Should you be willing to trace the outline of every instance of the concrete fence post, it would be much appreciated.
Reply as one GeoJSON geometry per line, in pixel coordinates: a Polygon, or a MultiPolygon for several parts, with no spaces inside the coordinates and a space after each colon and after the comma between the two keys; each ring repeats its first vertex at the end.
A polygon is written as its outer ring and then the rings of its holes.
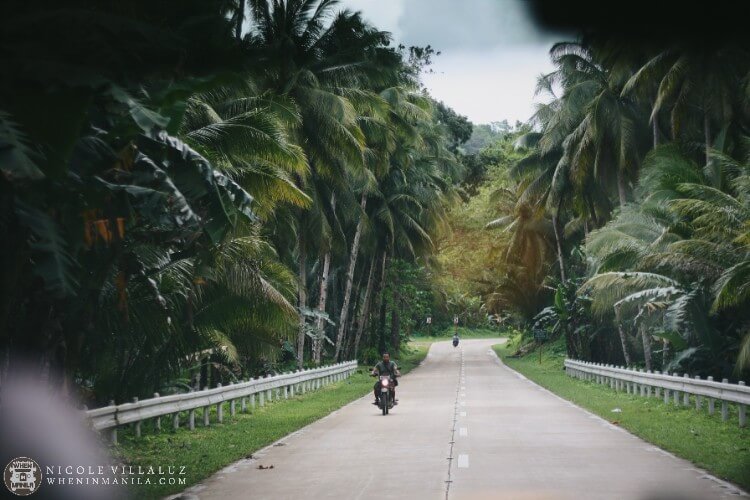
{"type": "MultiPolygon", "coordinates": [[[[134,425],[134,429],[136,437],[139,438],[141,437],[141,422],[139,419],[134,425]]],[[[132,400],[133,404],[138,403],[139,400],[138,397],[133,397],[132,400]]]]}
{"type": "Polygon", "coordinates": [[[179,429],[179,412],[175,412],[173,415],[173,428],[175,431],[179,429]]]}
{"type": "MultiPolygon", "coordinates": [[[[708,411],[709,415],[713,415],[715,411],[715,402],[714,398],[708,398],[708,411]]],[[[712,383],[715,379],[711,376],[710,376],[706,379],[712,383]]]]}
{"type": "MultiPolygon", "coordinates": [[[[702,408],[702,398],[701,396],[696,394],[694,397],[695,399],[695,406],[696,410],[701,410],[702,408]]],[[[694,376],[695,380],[701,380],[700,376],[694,376]]]]}
{"type": "MultiPolygon", "coordinates": [[[[118,426],[114,426],[111,430],[110,435],[110,440],[112,444],[116,445],[118,444],[117,427],[118,426]]],[[[115,406],[115,400],[110,400],[108,406],[115,406]]]]}
{"type": "Polygon", "coordinates": [[[196,410],[192,409],[189,412],[189,420],[188,418],[189,430],[191,430],[191,431],[195,429],[195,411],[196,410]]]}
{"type": "MultiPolygon", "coordinates": [[[[218,423],[223,423],[223,401],[219,401],[216,406],[217,410],[217,419],[218,423]]],[[[216,387],[221,388],[222,387],[222,383],[218,383],[216,387]]]]}
{"type": "MultiPolygon", "coordinates": [[[[684,406],[689,406],[690,404],[689,396],[690,396],[689,392],[685,391],[683,394],[683,402],[684,406]]],[[[689,381],[690,377],[687,373],[683,375],[683,378],[689,381]]]]}
{"type": "Polygon", "coordinates": [[[265,393],[262,391],[258,393],[259,401],[259,406],[262,407],[265,405],[265,393]]]}
{"type": "MultiPolygon", "coordinates": [[[[202,408],[203,414],[203,423],[206,428],[210,425],[210,406],[206,406],[202,408]]],[[[207,385],[204,389],[206,392],[209,388],[207,385]]]]}
{"type": "MultiPolygon", "coordinates": [[[[738,404],[739,422],[739,427],[742,428],[746,427],[747,423],[746,406],[745,404],[738,404]]],[[[745,386],[745,381],[739,381],[737,385],[745,386]]]]}
{"type": "MultiPolygon", "coordinates": [[[[729,414],[728,403],[729,402],[721,400],[721,409],[722,421],[727,421],[729,417],[728,412],[729,414]]],[[[723,380],[722,378],[722,383],[728,383],[728,379],[724,378],[723,380]]]]}
{"type": "MultiPolygon", "coordinates": [[[[161,418],[162,417],[158,416],[154,418],[154,421],[155,427],[157,431],[161,431],[161,418]]],[[[155,398],[159,398],[160,396],[158,392],[157,392],[153,394],[154,399],[155,398]]]]}

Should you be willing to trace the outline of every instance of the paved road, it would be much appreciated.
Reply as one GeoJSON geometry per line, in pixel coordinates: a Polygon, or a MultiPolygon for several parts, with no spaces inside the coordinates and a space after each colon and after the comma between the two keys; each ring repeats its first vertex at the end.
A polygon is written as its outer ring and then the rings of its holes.
{"type": "Polygon", "coordinates": [[[423,365],[402,379],[398,395],[400,403],[387,418],[378,413],[369,396],[355,402],[258,453],[254,459],[237,462],[187,492],[203,499],[436,499],[696,499],[737,498],[741,492],[599,418],[547,392],[501,364],[490,348],[497,340],[464,340],[456,350],[448,342],[434,343],[423,365]],[[274,469],[257,469],[260,464],[274,469]]]}

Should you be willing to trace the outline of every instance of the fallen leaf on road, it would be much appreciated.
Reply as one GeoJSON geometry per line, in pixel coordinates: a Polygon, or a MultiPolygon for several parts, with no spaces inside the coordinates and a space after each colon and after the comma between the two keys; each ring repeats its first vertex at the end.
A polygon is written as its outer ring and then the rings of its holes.
{"type": "Polygon", "coordinates": [[[257,468],[261,470],[272,469],[275,467],[272,465],[268,466],[258,465],[258,467],[257,468]]]}

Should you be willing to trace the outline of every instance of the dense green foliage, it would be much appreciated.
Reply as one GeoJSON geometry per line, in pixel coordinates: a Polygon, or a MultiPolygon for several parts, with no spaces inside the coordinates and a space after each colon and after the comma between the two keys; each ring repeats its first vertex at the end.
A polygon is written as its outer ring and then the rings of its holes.
{"type": "Polygon", "coordinates": [[[365,22],[359,14],[339,9],[333,0],[147,2],[131,0],[114,4],[78,0],[62,4],[13,2],[0,23],[3,67],[14,68],[0,83],[0,230],[9,237],[0,251],[3,263],[0,326],[3,376],[28,361],[63,384],[65,392],[83,391],[89,404],[196,388],[296,365],[349,358],[368,350],[399,349],[402,328],[408,331],[424,312],[407,306],[415,301],[427,308],[426,290],[411,283],[425,282],[437,235],[446,228],[445,212],[464,176],[453,151],[471,134],[471,124],[420,89],[419,73],[436,53],[430,48],[392,46],[390,36],[365,22]]]}
{"type": "Polygon", "coordinates": [[[750,51],[730,41],[716,46],[625,47],[615,43],[589,41],[556,44],[550,52],[556,70],[539,78],[537,91],[545,96],[528,128],[511,132],[478,154],[486,156],[505,144],[505,155],[486,160],[484,165],[497,165],[462,211],[489,212],[484,220],[493,237],[477,236],[483,251],[481,296],[488,313],[503,315],[527,332],[546,331],[553,338],[564,336],[569,356],[670,371],[738,378],[750,367],[747,255],[749,149],[750,51]],[[508,138],[514,138],[514,148],[507,148],[508,138]]]}

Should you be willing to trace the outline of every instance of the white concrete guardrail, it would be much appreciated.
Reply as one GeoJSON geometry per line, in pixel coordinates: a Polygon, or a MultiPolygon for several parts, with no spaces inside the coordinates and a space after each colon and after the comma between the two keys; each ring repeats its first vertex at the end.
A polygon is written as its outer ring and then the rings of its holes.
{"type": "Polygon", "coordinates": [[[707,399],[708,414],[714,415],[716,403],[720,401],[722,420],[727,421],[729,417],[729,403],[736,403],[740,427],[747,426],[747,405],[750,405],[750,387],[742,381],[731,385],[726,378],[720,382],[714,381],[712,376],[702,380],[698,375],[691,379],[687,373],[680,377],[676,372],[671,375],[657,371],[646,371],[582,361],[566,359],[564,363],[567,375],[580,379],[607,385],[617,391],[624,390],[628,393],[648,397],[663,397],[665,405],[673,400],[676,405],[691,406],[691,397],[697,411],[703,407],[703,398],[707,399]]]}
{"type": "Polygon", "coordinates": [[[180,424],[180,412],[188,412],[187,419],[190,430],[195,428],[196,410],[201,410],[204,426],[210,425],[210,408],[216,405],[216,418],[220,424],[223,420],[224,405],[228,402],[231,416],[235,416],[238,402],[243,412],[248,411],[248,405],[254,409],[256,405],[263,406],[267,402],[281,398],[285,399],[298,393],[304,393],[347,378],[357,370],[357,361],[349,361],[319,368],[300,370],[265,378],[259,378],[210,389],[166,396],[155,393],[153,398],[139,401],[137,397],[130,403],[116,405],[112,402],[109,406],[86,411],[86,415],[94,429],[98,431],[109,430],[112,443],[117,443],[117,427],[131,424],[137,437],[141,436],[141,423],[149,419],[154,419],[154,427],[161,430],[161,418],[170,415],[174,429],[178,429],[180,424]]]}

